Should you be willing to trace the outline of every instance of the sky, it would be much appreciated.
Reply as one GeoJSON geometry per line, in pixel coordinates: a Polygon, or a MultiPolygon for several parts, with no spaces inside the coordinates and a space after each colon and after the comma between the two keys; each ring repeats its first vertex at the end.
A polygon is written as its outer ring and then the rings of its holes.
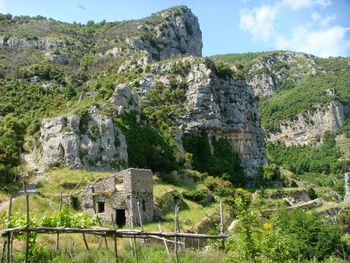
{"type": "Polygon", "coordinates": [[[350,56],[350,0],[217,0],[189,0],[185,1],[165,0],[63,0],[56,1],[43,0],[0,0],[0,13],[10,13],[14,15],[28,15],[33,16],[40,15],[62,21],[84,23],[90,20],[97,22],[104,20],[109,21],[117,21],[143,18],[163,9],[178,5],[187,5],[198,18],[202,32],[203,40],[203,55],[208,56],[219,54],[252,52],[274,50],[287,50],[303,52],[323,57],[336,56],[350,56]]]}

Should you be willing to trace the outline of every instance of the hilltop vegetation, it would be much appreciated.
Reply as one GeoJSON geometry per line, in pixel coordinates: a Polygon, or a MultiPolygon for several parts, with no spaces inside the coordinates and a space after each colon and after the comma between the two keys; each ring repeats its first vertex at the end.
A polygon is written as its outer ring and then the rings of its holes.
{"type": "Polygon", "coordinates": [[[252,83],[254,77],[266,74],[265,76],[271,76],[273,95],[267,96],[260,96],[258,104],[262,126],[268,131],[278,130],[280,122],[292,119],[298,114],[306,111],[316,106],[325,104],[334,100],[338,100],[346,105],[350,104],[350,92],[348,83],[350,83],[350,66],[348,58],[320,58],[304,54],[280,51],[272,51],[266,52],[222,55],[212,57],[216,61],[222,61],[234,67],[236,72],[241,71],[247,81],[252,83]],[[328,89],[335,89],[335,95],[327,95],[328,89]],[[289,60],[282,61],[286,56],[289,60]]]}

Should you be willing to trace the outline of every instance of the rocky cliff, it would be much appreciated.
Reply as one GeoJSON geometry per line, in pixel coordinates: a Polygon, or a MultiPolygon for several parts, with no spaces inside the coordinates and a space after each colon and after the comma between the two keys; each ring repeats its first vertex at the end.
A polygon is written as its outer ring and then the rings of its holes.
{"type": "MultiPolygon", "coordinates": [[[[253,90],[242,81],[232,77],[219,77],[215,70],[208,65],[204,59],[192,57],[188,57],[170,62],[156,63],[151,66],[151,72],[142,76],[140,80],[140,87],[137,89],[141,97],[145,98],[158,82],[166,86],[170,84],[174,77],[173,70],[177,67],[183,67],[184,71],[180,74],[175,75],[177,83],[186,83],[184,90],[184,100],[183,107],[184,111],[180,114],[174,117],[173,121],[177,128],[177,133],[180,138],[186,134],[198,134],[204,131],[208,135],[209,141],[213,137],[227,139],[231,144],[234,151],[238,153],[241,158],[241,164],[245,171],[246,175],[253,176],[257,171],[260,166],[266,162],[264,139],[263,132],[260,126],[257,107],[254,96],[253,90]]],[[[181,141],[179,146],[181,149],[181,141]]]]}
{"type": "MultiPolygon", "coordinates": [[[[233,149],[241,157],[241,164],[247,176],[252,177],[256,174],[260,166],[266,162],[263,133],[259,123],[258,111],[252,89],[243,82],[232,77],[220,78],[206,63],[204,59],[196,57],[187,57],[171,61],[144,65],[150,67],[149,72],[142,73],[138,78],[131,83],[118,85],[110,100],[104,107],[112,106],[116,111],[117,115],[123,115],[127,112],[136,112],[140,117],[141,109],[151,105],[150,95],[160,84],[164,90],[174,83],[186,83],[182,88],[180,111],[173,114],[173,118],[169,129],[174,129],[174,134],[177,138],[178,149],[183,152],[182,139],[186,134],[200,134],[205,131],[210,142],[213,137],[222,138],[229,141],[233,149]],[[135,81],[140,83],[131,93],[130,87],[135,81]],[[175,67],[182,73],[173,75],[175,67]]],[[[111,118],[101,116],[96,108],[81,118],[74,116],[46,119],[42,122],[40,139],[42,146],[37,154],[44,165],[48,165],[59,162],[79,167],[95,165],[111,167],[112,160],[118,160],[118,164],[126,165],[128,160],[126,143],[122,132],[113,122],[111,118]],[[118,147],[114,146],[117,140],[118,147]]],[[[176,110],[177,105],[173,104],[172,98],[169,96],[167,103],[176,110]]],[[[160,97],[163,91],[156,95],[160,97]]],[[[145,109],[144,114],[150,114],[145,109]]]]}
{"type": "Polygon", "coordinates": [[[202,50],[202,35],[197,17],[186,6],[179,6],[159,12],[140,20],[82,25],[73,25],[43,18],[33,19],[25,17],[11,18],[0,30],[0,60],[5,66],[0,68],[0,74],[7,78],[16,78],[50,94],[53,101],[60,109],[51,110],[41,121],[38,142],[26,159],[30,161],[35,160],[36,166],[41,168],[59,164],[77,167],[108,169],[128,166],[130,158],[134,160],[133,152],[128,150],[128,139],[123,129],[128,129],[119,124],[132,116],[136,116],[136,125],[151,130],[155,130],[158,135],[167,137],[163,144],[174,139],[178,153],[174,153],[173,160],[177,154],[184,155],[183,138],[189,135],[206,135],[213,155],[215,150],[213,144],[215,140],[222,139],[230,144],[233,152],[238,154],[246,176],[252,177],[256,174],[260,166],[266,162],[263,133],[260,126],[257,108],[253,90],[242,81],[220,70],[212,61],[201,58],[202,50]],[[71,110],[63,105],[74,105],[71,110]],[[9,58],[16,57],[16,63],[9,58]],[[31,34],[23,34],[24,30],[31,34]]]}
{"type": "Polygon", "coordinates": [[[254,61],[247,70],[247,83],[252,86],[254,91],[257,96],[267,96],[272,95],[286,83],[292,85],[307,76],[316,74],[318,69],[314,60],[314,56],[302,53],[290,52],[277,52],[270,55],[263,56],[255,60],[254,61]]]}
{"type": "Polygon", "coordinates": [[[316,106],[308,111],[293,117],[293,120],[281,122],[279,131],[268,133],[268,140],[275,142],[284,142],[287,146],[296,145],[310,145],[322,142],[322,136],[327,132],[334,133],[344,124],[346,113],[346,107],[337,101],[333,101],[328,104],[321,106],[316,106]]]}
{"type": "Polygon", "coordinates": [[[269,140],[278,141],[287,145],[300,145],[313,144],[322,140],[323,135],[327,132],[335,133],[343,124],[346,118],[350,102],[349,98],[350,62],[349,58],[321,58],[302,53],[286,51],[273,51],[269,52],[223,55],[214,57],[215,60],[222,61],[230,64],[238,76],[245,79],[248,84],[252,86],[255,94],[259,99],[259,108],[262,124],[269,140]]]}

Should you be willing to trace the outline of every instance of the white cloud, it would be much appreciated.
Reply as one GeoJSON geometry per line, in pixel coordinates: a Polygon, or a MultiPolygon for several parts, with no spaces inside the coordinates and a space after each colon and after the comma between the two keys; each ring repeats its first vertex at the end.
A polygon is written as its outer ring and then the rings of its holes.
{"type": "Polygon", "coordinates": [[[258,40],[265,41],[269,40],[274,33],[275,32],[275,28],[274,24],[277,13],[277,7],[273,6],[265,5],[260,7],[252,9],[243,9],[240,13],[240,29],[244,31],[250,32],[253,38],[256,42],[258,40]]]}
{"type": "Polygon", "coordinates": [[[332,1],[330,0],[282,0],[281,3],[282,5],[286,5],[287,6],[293,10],[298,10],[304,8],[311,7],[317,5],[321,6],[326,7],[332,4],[332,1]]]}
{"type": "Polygon", "coordinates": [[[318,25],[322,27],[328,27],[332,21],[333,22],[336,18],[336,16],[323,16],[319,13],[315,12],[314,11],[311,15],[312,20],[318,25]]]}
{"type": "Polygon", "coordinates": [[[316,31],[311,31],[308,27],[304,25],[300,25],[292,30],[292,35],[290,38],[279,35],[276,39],[276,47],[279,49],[284,49],[298,51],[312,54],[323,57],[345,55],[346,50],[350,47],[350,41],[346,39],[346,34],[350,29],[350,28],[347,28],[339,26],[334,26],[329,28],[316,31]]]}

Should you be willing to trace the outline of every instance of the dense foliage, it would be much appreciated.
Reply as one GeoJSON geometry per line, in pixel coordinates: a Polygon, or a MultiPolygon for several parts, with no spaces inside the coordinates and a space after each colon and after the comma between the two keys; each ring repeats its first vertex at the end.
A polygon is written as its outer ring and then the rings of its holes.
{"type": "Polygon", "coordinates": [[[328,73],[320,73],[316,76],[310,76],[305,78],[296,84],[294,88],[281,90],[274,96],[261,99],[258,105],[262,124],[266,130],[275,130],[279,128],[279,125],[282,121],[291,119],[296,115],[310,109],[312,113],[313,106],[321,104],[322,105],[328,103],[333,100],[337,99],[345,103],[350,103],[350,89],[348,83],[350,83],[350,70],[335,73],[330,72],[328,73]],[[325,96],[326,90],[331,87],[336,87],[336,97],[332,96],[325,96]],[[300,94],[303,94],[301,98],[300,94]]]}
{"type": "Polygon", "coordinates": [[[226,258],[227,262],[242,262],[248,260],[256,262],[295,262],[300,258],[302,262],[314,259],[322,260],[334,255],[342,256],[344,250],[344,246],[341,239],[342,234],[339,226],[324,221],[318,214],[298,210],[292,211],[282,211],[275,214],[269,218],[265,218],[256,213],[249,211],[241,215],[239,224],[235,232],[236,234],[231,237],[228,245],[229,250],[226,258]]]}
{"type": "Polygon", "coordinates": [[[267,144],[267,151],[270,158],[277,164],[285,167],[289,170],[297,174],[301,174],[306,172],[325,173],[323,174],[337,173],[341,172],[343,167],[341,162],[338,160],[341,154],[340,153],[336,146],[336,142],[334,136],[330,136],[325,138],[324,143],[317,147],[303,146],[295,146],[287,147],[282,144],[275,144],[271,143],[271,142],[267,144]]]}
{"type": "Polygon", "coordinates": [[[244,180],[243,171],[240,165],[240,160],[237,153],[233,152],[231,144],[227,140],[223,139],[216,139],[215,135],[211,139],[212,149],[212,153],[210,147],[208,136],[206,133],[199,135],[188,135],[183,138],[183,145],[186,151],[192,154],[193,158],[193,165],[196,170],[203,172],[207,172],[211,175],[221,177],[232,182],[237,185],[244,184],[244,180]]]}
{"type": "Polygon", "coordinates": [[[146,125],[143,126],[137,123],[135,115],[130,115],[124,118],[116,120],[126,137],[127,145],[129,167],[151,168],[154,171],[168,171],[176,169],[177,165],[174,155],[174,150],[159,132],[155,129],[146,125]]]}

